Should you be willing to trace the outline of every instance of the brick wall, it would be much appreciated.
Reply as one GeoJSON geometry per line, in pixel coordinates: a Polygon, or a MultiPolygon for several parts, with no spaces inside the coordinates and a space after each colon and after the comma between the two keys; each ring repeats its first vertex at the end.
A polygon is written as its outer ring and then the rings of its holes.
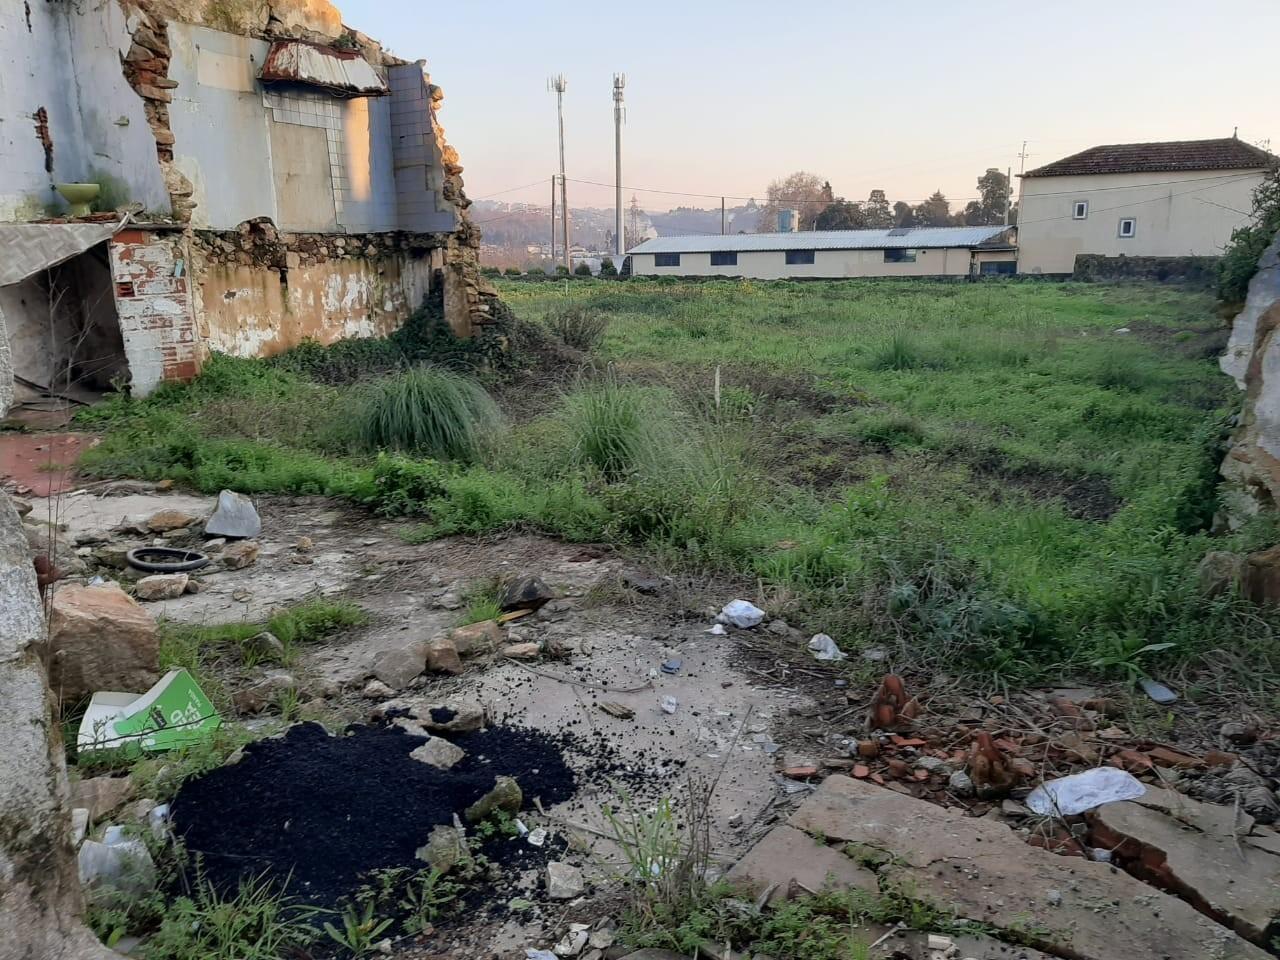
{"type": "Polygon", "coordinates": [[[164,380],[189,380],[198,372],[200,354],[182,235],[177,233],[127,229],[116,234],[109,245],[116,308],[126,356],[131,374],[131,388],[134,396],[145,396],[164,380]]]}

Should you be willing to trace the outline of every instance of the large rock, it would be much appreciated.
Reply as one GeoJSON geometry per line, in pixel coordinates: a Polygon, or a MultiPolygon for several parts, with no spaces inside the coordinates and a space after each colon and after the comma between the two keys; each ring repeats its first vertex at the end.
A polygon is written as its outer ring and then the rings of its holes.
{"type": "Polygon", "coordinates": [[[449,632],[448,638],[461,656],[469,656],[492,651],[503,642],[503,632],[495,620],[487,620],[455,628],[449,632]]]}
{"type": "Polygon", "coordinates": [[[114,584],[95,586],[60,584],[53,594],[49,624],[49,658],[51,683],[56,693],[66,701],[74,700],[100,690],[143,693],[159,679],[157,630],[155,622],[143,608],[114,584]]]}
{"type": "Polygon", "coordinates": [[[428,643],[425,653],[425,666],[432,671],[454,675],[458,675],[464,672],[464,667],[458,650],[453,641],[445,637],[438,637],[428,643]]]}
{"type": "Polygon", "coordinates": [[[490,818],[500,811],[515,816],[523,804],[523,793],[517,781],[511,776],[500,776],[495,779],[495,786],[487,793],[465,810],[465,817],[468,823],[478,823],[490,818]]]}
{"type": "Polygon", "coordinates": [[[1224,372],[1233,377],[1245,394],[1238,427],[1232,437],[1230,449],[1220,471],[1227,482],[1222,493],[1228,523],[1233,526],[1280,501],[1280,338],[1275,334],[1280,324],[1280,234],[1260,257],[1258,274],[1252,279],[1244,309],[1234,319],[1227,350],[1219,362],[1224,372]]]}
{"type": "Polygon", "coordinates": [[[256,541],[244,540],[228,544],[222,550],[220,556],[224,567],[229,570],[238,570],[249,566],[256,562],[260,551],[256,541]]]}
{"type": "Polygon", "coordinates": [[[468,854],[465,838],[459,830],[453,826],[440,824],[433,828],[426,843],[415,851],[416,859],[423,861],[442,874],[446,874],[468,854]]]}
{"type": "Polygon", "coordinates": [[[510,583],[504,588],[500,601],[501,610],[508,611],[519,609],[537,609],[556,598],[554,591],[540,578],[535,576],[525,576],[510,583]]]}
{"type": "Polygon", "coordinates": [[[1031,941],[1030,945],[1054,955],[1085,960],[1167,960],[1174,957],[1201,957],[1219,960],[1263,960],[1268,954],[1181,901],[1106,864],[1059,856],[1026,843],[1004,824],[983,818],[974,818],[849,777],[831,776],[791,816],[787,825],[831,842],[855,845],[855,850],[879,851],[887,858],[878,871],[881,887],[889,884],[958,914],[1031,941]]]}
{"type": "Polygon", "coordinates": [[[451,768],[467,756],[463,749],[440,737],[430,737],[426,742],[410,752],[410,758],[437,768],[446,770],[451,768]]]}
{"type": "Polygon", "coordinates": [[[224,490],[220,492],[216,508],[205,525],[205,534],[211,537],[250,538],[257,537],[261,532],[263,525],[250,497],[229,490],[224,490]]]}
{"type": "Polygon", "coordinates": [[[153,514],[145,523],[146,529],[154,533],[164,533],[188,527],[197,522],[197,518],[183,511],[174,509],[166,509],[153,514]]]}
{"type": "Polygon", "coordinates": [[[1249,554],[1241,567],[1240,581],[1242,594],[1254,603],[1262,605],[1274,605],[1280,602],[1280,544],[1265,550],[1249,554]]]}
{"type": "Polygon", "coordinates": [[[176,573],[174,574],[156,574],[139,579],[135,585],[135,596],[140,600],[149,602],[175,599],[181,596],[186,592],[190,580],[189,573],[176,573]]]}
{"type": "MultiPolygon", "coordinates": [[[[27,542],[16,512],[0,490],[0,726],[5,732],[0,741],[0,878],[0,957],[60,960],[119,960],[118,955],[100,943],[80,921],[83,905],[76,853],[71,844],[71,823],[61,727],[52,714],[52,700],[40,651],[46,627],[27,542]]],[[[4,373],[8,344],[0,315],[0,374],[4,373]]],[[[9,384],[0,376],[0,412],[4,411],[9,384]]]]}
{"type": "Polygon", "coordinates": [[[581,895],[585,888],[585,882],[580,869],[570,864],[557,861],[552,861],[547,864],[546,872],[547,890],[548,897],[553,900],[569,900],[581,895]]]}
{"type": "Polygon", "coordinates": [[[421,644],[411,644],[405,647],[381,651],[373,656],[370,668],[372,675],[395,690],[401,690],[422,673],[426,665],[426,653],[421,644]]]}
{"type": "Polygon", "coordinates": [[[1173,792],[1152,788],[1140,801],[1105,804],[1090,815],[1094,843],[1108,849],[1134,873],[1173,892],[1261,946],[1268,946],[1270,928],[1280,913],[1280,857],[1239,840],[1252,829],[1252,817],[1236,818],[1234,808],[1201,803],[1173,792]]]}

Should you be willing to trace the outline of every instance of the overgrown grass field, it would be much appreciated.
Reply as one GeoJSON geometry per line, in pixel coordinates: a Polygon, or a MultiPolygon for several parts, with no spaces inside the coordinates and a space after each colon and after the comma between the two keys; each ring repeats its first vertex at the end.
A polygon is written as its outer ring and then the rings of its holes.
{"type": "MultiPolygon", "coordinates": [[[[202,490],[324,492],[348,497],[384,514],[418,517],[417,537],[478,533],[520,525],[570,539],[614,541],[689,571],[713,570],[749,578],[847,648],[894,643],[901,662],[1008,680],[1102,671],[1129,677],[1143,670],[1233,665],[1261,686],[1270,670],[1275,638],[1270,621],[1234,597],[1203,598],[1196,586],[1195,566],[1209,549],[1245,549],[1273,541],[1275,530],[1261,523],[1230,535],[1210,535],[1221,440],[1239,398],[1214,361],[1223,336],[1210,296],[1173,288],[1039,283],[590,281],[501,282],[501,292],[522,322],[585,353],[578,373],[480,365],[476,375],[505,409],[500,413],[454,378],[396,369],[437,355],[397,344],[308,347],[274,361],[214,360],[194,385],[166,388],[146,401],[117,400],[84,416],[109,432],[85,463],[95,473],[171,477],[202,490]],[[456,414],[421,407],[447,397],[456,414]]],[[[447,350],[439,355],[464,372],[485,351],[447,350]]]]}

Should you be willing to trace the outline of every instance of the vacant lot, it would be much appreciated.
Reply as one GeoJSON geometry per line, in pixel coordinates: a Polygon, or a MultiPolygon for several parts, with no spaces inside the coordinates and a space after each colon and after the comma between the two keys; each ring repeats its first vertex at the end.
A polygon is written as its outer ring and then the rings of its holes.
{"type": "MultiPolygon", "coordinates": [[[[402,398],[460,389],[417,381],[403,388],[395,364],[436,354],[395,344],[306,348],[275,362],[216,360],[194,385],[93,410],[85,419],[109,433],[86,461],[99,474],[173,478],[202,490],[327,492],[352,498],[384,514],[421,517],[418,537],[483,533],[518,526],[636,549],[674,569],[740,576],[795,621],[830,633],[845,649],[893,644],[898,662],[1005,680],[1099,671],[1115,675],[1243,666],[1256,678],[1273,650],[1270,626],[1232,598],[1204,599],[1196,589],[1195,567],[1206,551],[1269,543],[1270,529],[1210,537],[1219,442],[1238,397],[1213,363],[1223,335],[1209,296],[1158,287],[853,281],[804,284],[573,281],[504,283],[501,291],[522,322],[552,333],[514,337],[530,358],[521,368],[481,364],[479,378],[503,409],[501,421],[480,397],[449,392],[475,428],[441,437],[432,422],[404,422],[402,398]],[[402,454],[378,454],[399,432],[410,438],[402,454]]],[[[445,345],[452,366],[485,359],[445,345]]]]}

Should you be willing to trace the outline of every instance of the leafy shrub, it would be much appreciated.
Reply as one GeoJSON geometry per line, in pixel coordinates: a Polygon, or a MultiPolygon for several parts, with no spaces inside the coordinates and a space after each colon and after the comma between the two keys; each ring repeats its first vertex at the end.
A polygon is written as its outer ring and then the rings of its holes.
{"type": "Polygon", "coordinates": [[[573,275],[581,277],[591,277],[592,273],[589,264],[583,261],[577,264],[573,271],[573,275]]]}
{"type": "Polygon", "coordinates": [[[602,313],[593,311],[581,305],[569,305],[552,312],[547,319],[547,324],[551,331],[568,345],[583,351],[590,351],[596,348],[602,340],[608,324],[607,317],[602,313]]]}
{"type": "Polygon", "coordinates": [[[602,257],[601,266],[599,273],[599,277],[618,277],[618,270],[613,261],[609,256],[602,257]]]}
{"type": "Polygon", "coordinates": [[[503,271],[503,275],[509,277],[518,277],[523,275],[522,271],[517,267],[511,266],[513,267],[508,267],[503,271]]]}
{"type": "Polygon", "coordinates": [[[420,366],[383,380],[373,388],[358,416],[357,432],[365,448],[421,452],[448,459],[468,460],[478,452],[486,436],[496,429],[502,419],[497,406],[481,386],[472,379],[439,367],[420,366]]]}
{"type": "Polygon", "coordinates": [[[1218,296],[1226,302],[1242,302],[1246,299],[1249,282],[1257,271],[1259,258],[1280,230],[1280,164],[1273,167],[1254,193],[1252,215],[1249,223],[1234,230],[1219,264],[1218,296]]]}

